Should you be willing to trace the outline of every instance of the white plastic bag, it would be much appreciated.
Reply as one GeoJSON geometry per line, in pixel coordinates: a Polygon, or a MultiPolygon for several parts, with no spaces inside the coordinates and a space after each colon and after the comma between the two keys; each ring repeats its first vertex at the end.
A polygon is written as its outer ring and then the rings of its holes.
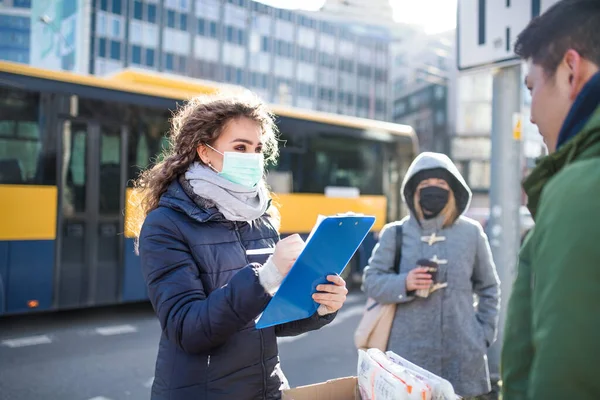
{"type": "Polygon", "coordinates": [[[411,400],[432,400],[432,389],[427,380],[426,379],[422,379],[408,369],[395,363],[388,358],[386,354],[377,349],[369,349],[367,352],[372,359],[380,365],[388,372],[403,383],[404,383],[407,389],[406,394],[402,399],[411,400]]]}
{"type": "Polygon", "coordinates": [[[385,354],[377,349],[370,349],[367,351],[359,350],[358,377],[359,389],[363,400],[431,400],[431,389],[425,384],[414,377],[405,373],[403,368],[396,365],[386,358],[385,354]]]}
{"type": "Polygon", "coordinates": [[[428,382],[428,383],[432,390],[432,400],[454,400],[459,398],[455,393],[452,384],[448,381],[414,364],[393,352],[389,351],[385,353],[388,359],[397,365],[405,368],[410,371],[413,375],[421,380],[428,382]]]}

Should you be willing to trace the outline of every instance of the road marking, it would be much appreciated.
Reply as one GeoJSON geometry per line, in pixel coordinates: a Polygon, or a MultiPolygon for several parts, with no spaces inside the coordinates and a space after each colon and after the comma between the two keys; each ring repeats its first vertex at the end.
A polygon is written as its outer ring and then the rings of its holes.
{"type": "MultiPolygon", "coordinates": [[[[350,318],[354,317],[363,313],[363,305],[358,305],[346,309],[342,308],[342,309],[331,323],[322,328],[323,330],[341,323],[350,318]]],[[[278,344],[283,344],[288,343],[304,338],[309,332],[296,336],[288,337],[282,337],[277,339],[278,344]]]]}
{"type": "Polygon", "coordinates": [[[117,325],[119,326],[102,327],[94,329],[96,333],[105,336],[115,335],[129,333],[138,332],[137,328],[131,325],[117,325]]]}
{"type": "Polygon", "coordinates": [[[154,380],[154,377],[151,378],[144,383],[143,386],[147,388],[151,388],[153,384],[154,380]]]}
{"type": "Polygon", "coordinates": [[[38,336],[34,336],[26,337],[15,339],[11,339],[2,341],[1,344],[8,347],[15,348],[29,346],[44,344],[53,343],[50,337],[46,335],[40,335],[38,336]]]}
{"type": "Polygon", "coordinates": [[[91,398],[88,400],[110,400],[112,399],[102,396],[99,396],[91,398]]]}

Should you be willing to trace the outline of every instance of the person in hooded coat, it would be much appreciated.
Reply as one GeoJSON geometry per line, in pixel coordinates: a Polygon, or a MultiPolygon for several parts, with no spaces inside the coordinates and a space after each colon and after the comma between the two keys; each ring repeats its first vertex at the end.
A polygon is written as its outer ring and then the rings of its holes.
{"type": "Polygon", "coordinates": [[[419,155],[410,166],[402,185],[402,194],[411,214],[404,219],[386,225],[364,271],[363,290],[370,297],[382,304],[397,304],[387,349],[450,381],[458,395],[472,397],[489,393],[491,389],[486,353],[496,337],[499,307],[499,281],[487,237],[479,223],[462,215],[468,209],[471,199],[471,192],[455,165],[443,154],[426,152],[419,155]],[[402,251],[398,275],[394,270],[396,227],[402,225],[402,251]],[[432,262],[439,267],[435,277],[423,267],[432,262]],[[478,304],[474,307],[474,295],[478,296],[478,304]]]}

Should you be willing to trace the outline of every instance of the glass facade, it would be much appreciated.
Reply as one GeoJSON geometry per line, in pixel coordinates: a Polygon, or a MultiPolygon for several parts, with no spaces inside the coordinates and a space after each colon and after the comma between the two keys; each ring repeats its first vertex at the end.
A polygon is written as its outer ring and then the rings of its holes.
{"type": "MultiPolygon", "coordinates": [[[[381,35],[381,30],[370,34],[368,30],[355,31],[351,27],[314,18],[302,13],[273,8],[250,0],[96,0],[91,2],[90,52],[89,73],[106,75],[128,67],[149,69],[216,81],[242,85],[253,90],[266,100],[304,108],[391,121],[388,95],[390,38],[381,35]]],[[[30,63],[30,15],[31,1],[9,0],[0,14],[0,59],[24,63],[30,63]]]]}
{"type": "Polygon", "coordinates": [[[387,94],[389,47],[390,39],[365,33],[356,33],[344,26],[312,18],[300,13],[274,8],[249,0],[99,0],[94,2],[90,73],[103,75],[131,66],[161,71],[204,79],[241,85],[251,89],[270,102],[283,103],[304,108],[386,120],[390,119],[387,94]]]}

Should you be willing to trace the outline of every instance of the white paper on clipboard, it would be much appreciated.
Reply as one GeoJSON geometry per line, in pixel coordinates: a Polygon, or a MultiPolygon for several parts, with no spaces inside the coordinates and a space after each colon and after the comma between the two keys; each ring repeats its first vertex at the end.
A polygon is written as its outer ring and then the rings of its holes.
{"type": "Polygon", "coordinates": [[[324,215],[318,215],[317,218],[316,222],[311,231],[308,237],[305,242],[305,244],[309,242],[314,234],[317,230],[322,221],[326,218],[324,215]]]}

